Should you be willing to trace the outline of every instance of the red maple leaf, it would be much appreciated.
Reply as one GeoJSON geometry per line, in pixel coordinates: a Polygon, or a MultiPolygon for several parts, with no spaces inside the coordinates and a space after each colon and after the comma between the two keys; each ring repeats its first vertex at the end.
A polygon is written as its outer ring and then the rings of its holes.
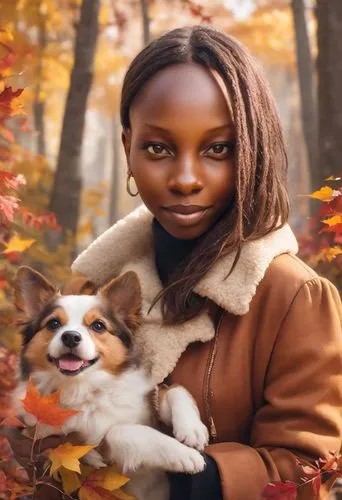
{"type": "Polygon", "coordinates": [[[13,451],[11,446],[7,438],[4,436],[0,434],[0,460],[6,462],[10,461],[13,457],[13,451]]]}
{"type": "Polygon", "coordinates": [[[17,211],[19,207],[18,203],[19,201],[18,199],[12,196],[6,195],[0,195],[0,212],[4,217],[6,219],[9,221],[13,221],[15,214],[17,211]]]}
{"type": "Polygon", "coordinates": [[[290,481],[284,482],[271,482],[267,484],[262,493],[262,499],[268,499],[270,498],[274,500],[295,500],[297,497],[297,484],[290,481]]]}

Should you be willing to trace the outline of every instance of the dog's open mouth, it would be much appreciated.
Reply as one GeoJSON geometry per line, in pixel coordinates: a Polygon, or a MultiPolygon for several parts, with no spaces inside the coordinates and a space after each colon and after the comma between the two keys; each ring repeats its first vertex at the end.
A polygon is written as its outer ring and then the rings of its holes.
{"type": "Polygon", "coordinates": [[[56,365],[60,372],[66,375],[72,375],[70,376],[76,375],[94,364],[99,358],[95,358],[91,360],[84,360],[72,354],[65,354],[58,358],[53,358],[50,356],[48,356],[48,360],[56,365]]]}

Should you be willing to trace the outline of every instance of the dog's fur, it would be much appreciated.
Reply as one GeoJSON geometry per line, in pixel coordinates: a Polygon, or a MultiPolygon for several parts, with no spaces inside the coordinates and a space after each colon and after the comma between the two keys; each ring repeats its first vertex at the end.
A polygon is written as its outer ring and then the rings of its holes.
{"type": "Polygon", "coordinates": [[[156,390],[144,367],[139,364],[139,353],[135,352],[134,331],[140,323],[140,286],[136,273],[129,272],[115,279],[96,292],[93,285],[80,277],[73,280],[61,294],[41,275],[30,268],[23,267],[18,270],[15,282],[15,301],[23,337],[21,360],[22,379],[15,393],[18,411],[29,425],[35,425],[35,418],[25,413],[18,401],[26,392],[27,381],[29,376],[42,394],[48,394],[59,389],[61,403],[64,408],[81,410],[78,414],[71,417],[59,429],[40,424],[38,428],[38,437],[42,438],[54,434],[66,434],[75,431],[81,434],[83,443],[99,446],[102,454],[94,449],[86,455],[86,462],[98,468],[110,462],[117,464],[122,471],[132,477],[125,490],[142,500],[163,500],[168,498],[168,484],[165,471],[195,473],[203,470],[205,462],[198,450],[203,450],[208,440],[207,430],[200,420],[198,410],[190,394],[183,388],[179,386],[159,390],[159,419],[173,429],[174,438],[164,434],[155,428],[156,419],[151,396],[156,390]]]}

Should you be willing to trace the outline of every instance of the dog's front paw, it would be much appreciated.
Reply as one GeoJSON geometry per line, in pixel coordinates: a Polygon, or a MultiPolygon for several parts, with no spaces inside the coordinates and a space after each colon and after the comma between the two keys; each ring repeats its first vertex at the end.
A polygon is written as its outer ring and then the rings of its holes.
{"type": "Polygon", "coordinates": [[[97,469],[99,468],[106,467],[107,465],[104,461],[102,456],[95,449],[91,449],[87,454],[83,456],[81,461],[87,465],[88,465],[97,469]]]}
{"type": "Polygon", "coordinates": [[[178,446],[171,450],[170,448],[167,459],[167,466],[166,470],[172,472],[180,472],[193,474],[198,473],[204,470],[205,466],[205,461],[203,456],[196,450],[177,442],[178,446]]]}
{"type": "Polygon", "coordinates": [[[203,451],[205,447],[208,443],[209,435],[207,428],[201,421],[197,415],[193,415],[187,416],[183,415],[182,419],[178,418],[173,420],[173,433],[175,438],[182,443],[192,448],[195,448],[200,451],[203,451]]]}

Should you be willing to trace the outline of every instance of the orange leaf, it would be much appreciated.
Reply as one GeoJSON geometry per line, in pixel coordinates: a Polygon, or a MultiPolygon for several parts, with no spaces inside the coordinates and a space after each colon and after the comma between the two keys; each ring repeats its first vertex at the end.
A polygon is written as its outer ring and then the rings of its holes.
{"type": "Polygon", "coordinates": [[[5,462],[11,460],[13,456],[13,451],[11,446],[8,440],[5,436],[1,435],[0,436],[0,460],[5,462]]]}
{"type": "Polygon", "coordinates": [[[28,385],[26,395],[22,403],[25,410],[37,418],[37,422],[55,426],[61,426],[68,418],[80,412],[77,410],[65,410],[59,406],[59,392],[56,392],[50,395],[42,396],[30,380],[28,385]]]}
{"type": "Polygon", "coordinates": [[[13,415],[8,415],[10,416],[6,416],[1,422],[0,426],[2,427],[7,426],[5,427],[24,428],[27,426],[15,416],[13,415]]]}
{"type": "Polygon", "coordinates": [[[128,482],[130,478],[121,474],[115,465],[114,465],[92,471],[87,478],[87,482],[92,484],[94,486],[100,487],[110,491],[114,491],[117,490],[123,486],[128,482]]]}
{"type": "Polygon", "coordinates": [[[111,492],[103,488],[94,485],[85,481],[81,487],[78,493],[79,500],[118,500],[118,498],[115,494],[115,492],[111,492]]]}
{"type": "Polygon", "coordinates": [[[335,193],[333,189],[329,186],[325,186],[320,189],[321,190],[316,191],[309,195],[311,197],[315,199],[317,199],[321,201],[328,202],[334,199],[335,195],[333,194],[335,193]]]}
{"type": "Polygon", "coordinates": [[[336,215],[334,216],[329,218],[322,221],[323,223],[328,225],[329,227],[337,225],[342,223],[342,216],[340,215],[336,215]]]}

